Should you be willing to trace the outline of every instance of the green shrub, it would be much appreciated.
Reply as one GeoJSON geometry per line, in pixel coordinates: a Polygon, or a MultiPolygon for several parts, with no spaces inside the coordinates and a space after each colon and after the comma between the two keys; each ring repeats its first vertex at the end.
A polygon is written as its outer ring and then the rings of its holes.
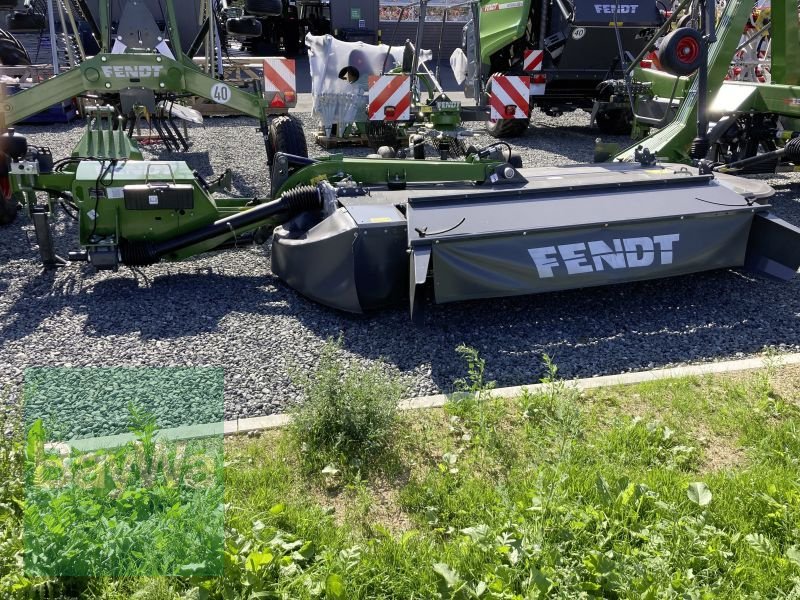
{"type": "Polygon", "coordinates": [[[300,383],[305,393],[305,399],[293,412],[292,433],[304,449],[306,459],[315,466],[322,462],[337,461],[357,467],[368,460],[378,457],[389,446],[397,420],[397,404],[403,394],[403,387],[397,378],[388,376],[378,364],[368,367],[348,365],[338,357],[339,343],[330,340],[323,349],[317,367],[313,373],[301,379],[300,383]]]}
{"type": "Polygon", "coordinates": [[[5,397],[0,392],[0,597],[5,598],[14,591],[26,589],[28,583],[18,569],[18,564],[22,557],[23,542],[22,518],[24,503],[24,458],[21,411],[18,405],[7,403],[5,397]]]}

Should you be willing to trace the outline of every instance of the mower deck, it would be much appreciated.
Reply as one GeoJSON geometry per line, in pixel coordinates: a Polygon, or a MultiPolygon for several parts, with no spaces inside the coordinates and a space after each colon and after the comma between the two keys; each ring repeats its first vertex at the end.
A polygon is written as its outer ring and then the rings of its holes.
{"type": "Polygon", "coordinates": [[[410,298],[413,314],[426,286],[431,286],[437,303],[482,298],[511,296],[673,276],[720,268],[747,266],[762,273],[788,279],[800,265],[800,230],[771,216],[768,205],[757,204],[774,192],[762,182],[717,175],[699,175],[697,170],[679,165],[645,165],[613,164],[520,169],[514,181],[480,185],[468,183],[410,184],[400,191],[377,185],[361,195],[340,197],[337,211],[323,220],[306,213],[274,231],[272,270],[300,293],[329,306],[357,313],[410,298]],[[783,244],[769,243],[782,236],[783,244]]]}

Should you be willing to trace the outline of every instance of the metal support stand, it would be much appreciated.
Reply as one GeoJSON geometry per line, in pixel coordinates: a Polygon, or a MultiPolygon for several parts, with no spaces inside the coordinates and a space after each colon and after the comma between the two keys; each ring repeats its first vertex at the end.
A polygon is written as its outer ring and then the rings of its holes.
{"type": "Polygon", "coordinates": [[[51,50],[53,69],[53,74],[56,75],[60,74],[58,55],[57,41],[55,24],[54,5],[54,0],[47,0],[48,10],[49,31],[51,50]]]}
{"type": "Polygon", "coordinates": [[[703,25],[703,42],[701,46],[702,61],[698,70],[697,123],[697,133],[691,145],[690,157],[697,161],[705,159],[710,149],[710,144],[708,136],[708,106],[709,102],[708,95],[708,69],[709,45],[716,41],[715,28],[716,17],[715,10],[715,2],[708,0],[701,0],[701,10],[703,25]]]}
{"type": "Polygon", "coordinates": [[[31,215],[33,220],[34,228],[42,264],[47,267],[57,267],[66,265],[67,261],[55,253],[51,231],[49,223],[49,210],[43,206],[36,206],[31,209],[31,215]]]}

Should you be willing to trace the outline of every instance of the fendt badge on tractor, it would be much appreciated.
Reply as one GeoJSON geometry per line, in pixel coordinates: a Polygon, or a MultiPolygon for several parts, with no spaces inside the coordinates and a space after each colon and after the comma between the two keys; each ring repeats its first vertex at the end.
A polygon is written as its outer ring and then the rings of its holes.
{"type": "Polygon", "coordinates": [[[117,65],[113,66],[101,66],[104,76],[125,79],[152,78],[158,78],[161,72],[164,67],[159,65],[144,65],[138,66],[117,65]]]}
{"type": "Polygon", "coordinates": [[[594,6],[597,14],[611,14],[615,13],[622,14],[635,14],[639,6],[635,4],[595,4],[594,6]]]}

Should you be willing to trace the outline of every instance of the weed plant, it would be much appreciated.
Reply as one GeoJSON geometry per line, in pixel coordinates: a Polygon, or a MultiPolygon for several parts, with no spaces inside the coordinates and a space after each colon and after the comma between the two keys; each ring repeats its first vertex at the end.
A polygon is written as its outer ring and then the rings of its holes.
{"type": "Polygon", "coordinates": [[[349,365],[339,358],[340,343],[330,340],[323,348],[317,367],[311,375],[297,378],[305,393],[305,399],[292,413],[291,432],[301,448],[307,467],[317,471],[328,465],[339,465],[344,469],[356,471],[375,463],[389,446],[397,424],[397,405],[402,397],[403,388],[397,378],[387,376],[380,365],[366,367],[349,365]]]}

